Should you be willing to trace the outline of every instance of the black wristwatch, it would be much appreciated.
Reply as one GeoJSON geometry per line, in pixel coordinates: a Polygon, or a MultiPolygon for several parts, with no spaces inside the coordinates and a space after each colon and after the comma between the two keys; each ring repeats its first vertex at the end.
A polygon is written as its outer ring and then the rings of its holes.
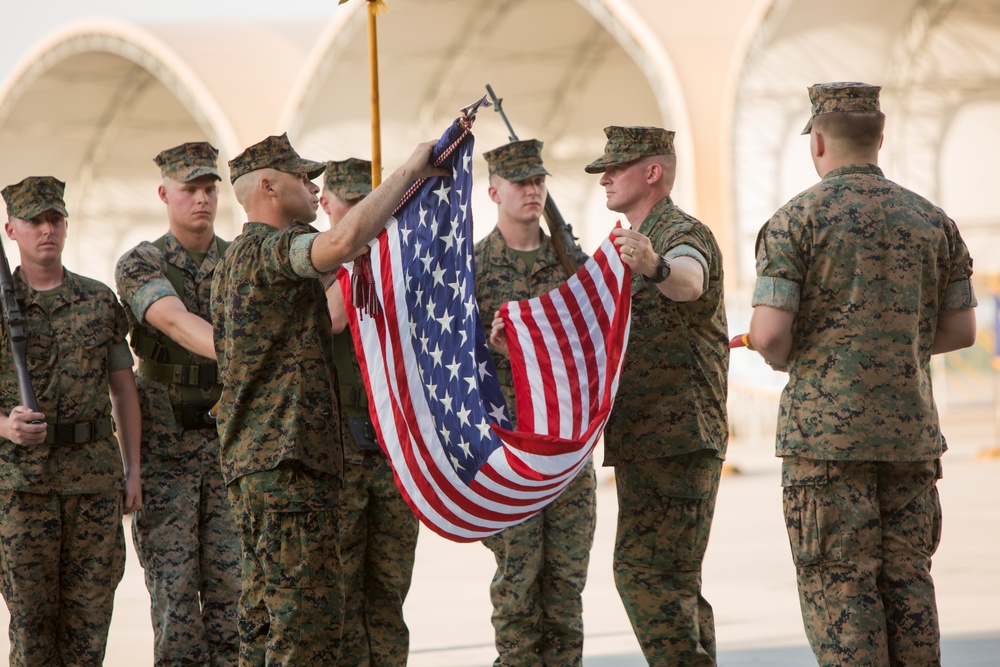
{"type": "Polygon", "coordinates": [[[669,262],[665,257],[661,256],[653,275],[649,278],[653,283],[658,284],[663,282],[669,277],[671,270],[671,266],[669,262]]]}

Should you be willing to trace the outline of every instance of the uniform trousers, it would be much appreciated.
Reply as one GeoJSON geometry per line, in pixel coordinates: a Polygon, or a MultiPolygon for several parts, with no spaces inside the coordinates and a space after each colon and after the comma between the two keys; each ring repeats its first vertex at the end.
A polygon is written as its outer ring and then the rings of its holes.
{"type": "MultiPolygon", "coordinates": [[[[419,522],[401,495],[395,483],[391,466],[382,451],[350,452],[361,461],[345,461],[340,527],[345,586],[345,606],[343,636],[338,665],[344,667],[385,667],[406,665],[409,651],[409,632],[403,617],[403,606],[411,581],[419,522]]],[[[345,448],[354,445],[345,437],[345,448]]]]}
{"type": "Polygon", "coordinates": [[[806,634],[819,663],[822,667],[846,665],[933,667],[940,664],[940,637],[934,587],[930,572],[931,558],[941,539],[941,511],[936,483],[941,471],[939,460],[911,462],[826,461],[785,456],[782,463],[783,507],[796,573],[800,603],[806,634]]]}
{"type": "Polygon", "coordinates": [[[494,610],[492,618],[498,657],[493,665],[500,667],[569,667],[582,665],[583,643],[582,594],[585,584],[596,522],[596,480],[592,461],[588,460],[577,476],[557,499],[529,519],[485,539],[484,544],[494,553],[498,569],[489,588],[494,610]]]}
{"type": "Polygon", "coordinates": [[[116,588],[123,575],[125,562],[125,542],[122,524],[122,494],[47,495],[5,490],[0,492],[0,587],[10,613],[10,667],[50,667],[57,665],[80,667],[100,667],[103,663],[116,588]]]}
{"type": "Polygon", "coordinates": [[[618,525],[614,557],[614,570],[616,585],[645,658],[651,667],[692,667],[716,664],[716,643],[713,609],[702,595],[702,564],[707,547],[721,473],[722,461],[713,450],[700,450],[692,453],[615,466],[619,506],[618,525]]]}
{"type": "Polygon", "coordinates": [[[188,665],[231,666],[238,664],[239,638],[236,619],[240,592],[240,544],[218,457],[218,441],[212,430],[188,430],[183,437],[200,441],[193,454],[180,458],[166,457],[144,451],[142,458],[143,495],[144,506],[133,519],[132,534],[150,596],[154,641],[154,666],[159,667],[179,667],[188,665]]]}
{"type": "Polygon", "coordinates": [[[229,484],[229,493],[242,543],[242,590],[239,609],[240,667],[316,666],[335,664],[339,653],[344,607],[343,582],[338,523],[341,482],[339,476],[310,469],[295,461],[284,461],[273,469],[244,475],[229,484]]]}

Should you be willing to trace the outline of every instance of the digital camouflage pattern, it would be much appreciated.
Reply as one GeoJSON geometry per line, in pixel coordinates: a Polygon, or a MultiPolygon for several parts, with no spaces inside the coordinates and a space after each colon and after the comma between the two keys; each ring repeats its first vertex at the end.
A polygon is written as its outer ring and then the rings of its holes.
{"type": "Polygon", "coordinates": [[[331,321],[322,284],[309,256],[317,231],[302,222],[280,231],[264,223],[248,222],[215,269],[211,299],[215,345],[223,387],[218,413],[223,473],[227,484],[248,473],[270,470],[282,461],[295,460],[310,468],[340,476],[343,459],[337,401],[335,395],[331,321]]]}
{"type": "Polygon", "coordinates": [[[914,461],[938,459],[946,448],[932,394],[930,360],[939,312],[974,307],[977,303],[971,286],[972,260],[953,220],[925,199],[886,179],[876,165],[853,165],[832,170],[818,183],[784,205],[762,228],[757,249],[757,280],[752,303],[795,312],[788,381],[780,400],[776,454],[830,460],[914,461]]]}
{"type": "Polygon", "coordinates": [[[53,209],[66,218],[68,214],[64,200],[65,183],[49,176],[42,177],[29,177],[14,185],[9,185],[2,190],[2,195],[7,205],[7,212],[9,216],[24,220],[29,220],[49,209],[53,209]]]}
{"type": "Polygon", "coordinates": [[[406,666],[409,652],[409,632],[403,617],[403,606],[411,581],[419,523],[398,490],[390,464],[382,451],[362,451],[356,444],[347,419],[368,419],[367,397],[350,330],[334,335],[335,358],[339,382],[340,400],[341,437],[344,444],[344,483],[341,495],[340,540],[345,582],[345,608],[339,667],[360,667],[369,665],[406,666]]]}
{"type": "Polygon", "coordinates": [[[674,141],[675,132],[655,127],[633,126],[609,126],[604,129],[607,139],[604,155],[584,168],[587,173],[599,173],[605,171],[607,167],[627,163],[642,157],[675,154],[674,141]]]}
{"type": "Polygon", "coordinates": [[[719,476],[728,441],[727,412],[728,336],[723,287],[724,277],[720,250],[710,229],[675,206],[668,195],[654,206],[636,231],[648,237],[655,252],[670,259],[687,256],[701,263],[704,274],[703,294],[695,301],[676,302],[664,296],[650,279],[633,272],[629,351],[625,358],[616,401],[605,430],[605,465],[614,465],[619,501],[618,534],[614,555],[616,583],[636,636],[650,665],[710,665],[715,661],[715,629],[711,608],[701,595],[701,567],[713,515],[719,476]]]}
{"type": "Polygon", "coordinates": [[[825,461],[786,456],[782,465],[783,505],[793,558],[806,634],[820,667],[847,665],[940,665],[940,637],[934,587],[930,572],[932,554],[936,551],[941,535],[941,511],[936,481],[940,476],[940,460],[906,462],[825,461]]]}
{"type": "Polygon", "coordinates": [[[239,615],[241,664],[333,665],[337,657],[343,612],[343,577],[339,546],[339,509],[343,454],[333,365],[332,326],[323,286],[309,256],[316,230],[300,222],[281,230],[262,223],[248,222],[215,269],[211,298],[215,343],[223,389],[218,411],[222,466],[242,543],[242,591],[239,615]]]}
{"type": "Polygon", "coordinates": [[[498,654],[494,666],[512,667],[582,665],[584,637],[582,593],[585,586],[596,522],[596,477],[592,459],[588,461],[576,478],[551,504],[527,520],[482,540],[494,554],[498,567],[490,586],[490,595],[494,610],[492,617],[498,654]]]}
{"type": "MultiPolygon", "coordinates": [[[[240,545],[219,464],[219,442],[216,428],[184,430],[178,415],[186,401],[217,401],[222,387],[203,388],[165,383],[140,374],[137,379],[143,416],[142,453],[143,509],[133,518],[132,535],[151,599],[151,615],[154,633],[154,664],[158,666],[189,664],[236,665],[238,661],[237,607],[240,594],[240,545]]],[[[143,242],[123,255],[116,266],[116,282],[135,343],[137,333],[164,346],[169,338],[144,320],[146,312],[157,300],[169,296],[181,298],[187,310],[210,322],[210,293],[214,270],[220,258],[217,243],[213,242],[199,267],[171,232],[166,235],[163,252],[153,243],[143,242]],[[183,294],[178,294],[167,278],[167,263],[178,268],[183,279],[183,294]]],[[[181,359],[169,359],[169,363],[203,365],[210,361],[187,351],[181,359]]],[[[140,359],[149,351],[134,350],[140,359]]]]}
{"type": "Polygon", "coordinates": [[[236,157],[229,161],[230,177],[232,184],[241,176],[260,169],[269,168],[292,174],[306,174],[311,181],[324,172],[326,165],[322,162],[318,162],[301,158],[290,144],[286,132],[279,136],[273,135],[249,147],[236,157]]]}
{"type": "Polygon", "coordinates": [[[98,667],[103,663],[116,589],[125,569],[125,541],[122,523],[122,492],[62,495],[0,490],[0,540],[3,544],[3,555],[0,559],[0,588],[9,611],[10,667],[36,667],[44,665],[74,665],[98,667]]]}
{"type": "MultiPolygon", "coordinates": [[[[483,541],[497,559],[497,570],[490,587],[498,666],[543,665],[581,665],[583,648],[582,593],[585,585],[596,519],[596,481],[592,462],[588,461],[577,477],[556,500],[526,522],[506,529],[483,541]]],[[[531,298],[547,293],[565,282],[566,274],[558,260],[549,237],[540,230],[541,244],[533,266],[527,267],[517,253],[508,249],[498,228],[494,228],[475,248],[476,276],[476,297],[488,340],[493,314],[507,301],[531,298]]],[[[499,381],[505,396],[512,423],[516,424],[513,384],[508,356],[492,351],[499,381]]]]}
{"type": "Polygon", "coordinates": [[[728,425],[726,407],[729,352],[726,314],[724,304],[722,258],[710,228],[676,207],[668,196],[654,206],[637,231],[649,237],[654,251],[670,259],[681,256],[693,257],[702,264],[705,276],[705,291],[699,299],[689,302],[676,302],[663,296],[651,280],[633,272],[631,324],[628,353],[625,358],[615,404],[605,430],[605,465],[618,465],[682,454],[701,449],[710,449],[723,458],[728,441],[728,425]]]}
{"type": "Polygon", "coordinates": [[[337,476],[307,468],[297,461],[284,461],[273,470],[251,473],[241,477],[229,486],[229,494],[243,544],[242,593],[240,604],[240,665],[328,666],[337,664],[342,628],[344,597],[338,523],[341,483],[337,476]]]}
{"type": "Polygon", "coordinates": [[[615,583],[643,653],[650,667],[707,666],[716,664],[716,642],[713,609],[702,595],[702,564],[707,547],[723,463],[711,449],[691,453],[615,466],[615,477],[619,501],[618,521],[614,561],[615,583]]]}
{"type": "Polygon", "coordinates": [[[541,158],[542,141],[532,139],[512,142],[484,153],[484,157],[488,164],[490,177],[495,174],[513,182],[520,182],[537,175],[550,175],[544,167],[541,158]]]}
{"type": "MultiPolygon", "coordinates": [[[[0,540],[4,546],[0,564],[0,588],[10,612],[11,666],[74,664],[99,666],[103,660],[115,590],[124,570],[125,550],[122,523],[123,466],[117,440],[111,435],[85,444],[20,446],[0,437],[0,540]]],[[[29,370],[40,409],[49,424],[91,422],[110,418],[109,379],[110,372],[132,367],[132,359],[125,342],[126,319],[110,288],[64,269],[64,284],[43,294],[26,285],[19,268],[13,272],[13,285],[22,302],[29,370]]],[[[0,409],[7,413],[20,402],[5,325],[0,324],[0,409]]]]}
{"type": "Polygon", "coordinates": [[[219,151],[208,142],[189,142],[160,152],[153,160],[160,167],[162,176],[178,182],[185,183],[203,176],[212,176],[221,181],[216,164],[219,151]]]}
{"type": "MultiPolygon", "coordinates": [[[[48,424],[90,422],[111,418],[111,404],[107,389],[110,372],[132,367],[132,357],[125,342],[127,326],[124,312],[110,289],[101,283],[64,269],[64,282],[54,290],[54,307],[51,313],[45,307],[42,294],[27,285],[18,267],[13,274],[14,291],[20,295],[27,343],[26,357],[39,408],[48,424]]],[[[93,442],[75,446],[61,445],[34,445],[26,448],[0,437],[0,489],[42,494],[123,493],[123,466],[119,447],[114,435],[93,442]]],[[[0,408],[8,412],[20,402],[5,325],[0,327],[2,333],[0,355],[0,408]]]]}
{"type": "Polygon", "coordinates": [[[343,201],[350,201],[364,197],[372,191],[372,165],[370,161],[356,158],[351,158],[341,161],[326,161],[324,176],[324,185],[326,190],[343,201]]]}
{"type": "Polygon", "coordinates": [[[879,94],[881,87],[863,83],[853,82],[819,83],[808,88],[811,105],[811,116],[802,134],[811,134],[813,118],[822,114],[831,113],[880,111],[879,94]]]}

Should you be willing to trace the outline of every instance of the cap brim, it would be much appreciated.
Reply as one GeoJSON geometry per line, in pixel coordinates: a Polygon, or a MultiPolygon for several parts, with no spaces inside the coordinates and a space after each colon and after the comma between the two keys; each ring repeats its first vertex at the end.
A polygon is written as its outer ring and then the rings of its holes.
{"type": "Polygon", "coordinates": [[[593,174],[600,173],[605,171],[607,167],[623,164],[639,159],[643,155],[628,154],[624,155],[620,154],[608,155],[606,154],[585,167],[585,172],[593,174]]]}
{"type": "Polygon", "coordinates": [[[305,173],[311,181],[323,174],[327,165],[323,162],[318,162],[301,158],[294,158],[284,162],[272,165],[269,167],[287,173],[300,174],[305,173]]]}
{"type": "Polygon", "coordinates": [[[804,129],[801,134],[803,135],[807,135],[811,133],[812,124],[814,116],[811,116],[808,121],[804,129]]]}
{"type": "Polygon", "coordinates": [[[520,169],[516,179],[508,177],[502,174],[498,174],[502,177],[513,182],[520,182],[539,175],[552,176],[541,164],[537,165],[529,165],[523,170],[520,169]]]}
{"type": "Polygon", "coordinates": [[[222,179],[218,172],[214,167],[206,166],[194,166],[188,173],[183,174],[179,182],[187,183],[198,178],[205,176],[211,176],[221,181],[222,179]]]}
{"type": "Polygon", "coordinates": [[[64,205],[56,204],[42,204],[34,207],[23,212],[23,215],[14,216],[24,220],[30,220],[49,210],[54,210],[64,217],[68,217],[68,212],[64,205]]]}
{"type": "Polygon", "coordinates": [[[338,188],[335,194],[343,200],[350,200],[364,197],[371,193],[372,190],[371,183],[365,184],[356,184],[338,188]]]}

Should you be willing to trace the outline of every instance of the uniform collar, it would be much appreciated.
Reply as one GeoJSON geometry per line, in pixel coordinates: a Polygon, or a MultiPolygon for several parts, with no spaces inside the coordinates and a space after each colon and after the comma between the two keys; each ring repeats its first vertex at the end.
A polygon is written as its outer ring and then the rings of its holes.
{"type": "MultiPolygon", "coordinates": [[[[83,290],[83,286],[79,276],[63,267],[63,283],[49,291],[54,292],[53,310],[62,306],[85,300],[87,296],[83,290]]],[[[14,272],[12,276],[16,294],[20,295],[24,309],[32,305],[42,305],[41,293],[33,288],[22,278],[20,265],[14,272]]]]}
{"type": "Polygon", "coordinates": [[[870,174],[884,177],[884,173],[879,166],[869,163],[865,164],[856,164],[839,167],[831,170],[821,180],[825,180],[836,177],[849,174],[870,174]]]}

